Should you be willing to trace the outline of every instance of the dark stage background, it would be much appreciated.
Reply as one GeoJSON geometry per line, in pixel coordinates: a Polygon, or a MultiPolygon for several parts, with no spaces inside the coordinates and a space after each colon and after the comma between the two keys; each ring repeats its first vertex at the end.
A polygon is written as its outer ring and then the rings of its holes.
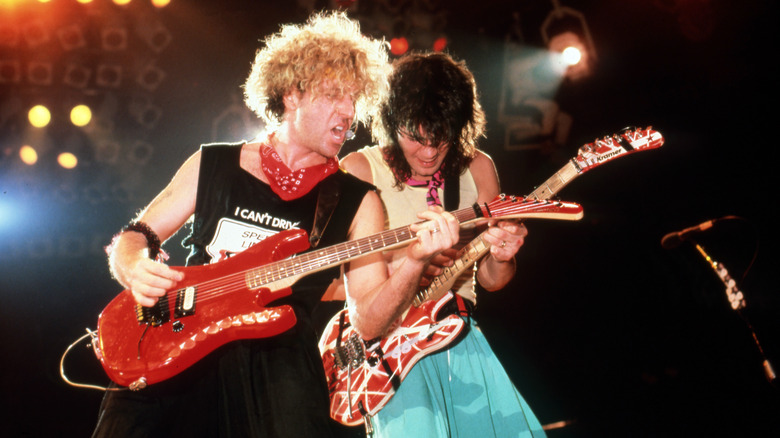
{"type": "MultiPolygon", "coordinates": [[[[704,0],[562,1],[585,14],[598,55],[591,77],[562,84],[552,98],[572,122],[563,144],[525,150],[507,149],[499,109],[507,34],[526,48],[541,47],[539,27],[553,6],[543,0],[470,2],[429,0],[392,3],[430,7],[449,39],[449,52],[465,60],[476,75],[489,121],[489,132],[481,147],[495,159],[505,193],[528,194],[572,158],[580,145],[629,125],[656,127],[666,138],[664,147],[623,158],[583,175],[562,191],[559,198],[583,204],[586,216],[579,222],[529,221],[530,234],[518,258],[519,274],[503,292],[481,295],[476,317],[507,370],[544,425],[566,420],[570,425],[550,431],[549,436],[779,436],[779,391],[765,380],[760,356],[747,325],[729,306],[722,283],[690,243],[668,251],[659,246],[663,234],[731,214],[745,219],[722,222],[696,238],[713,258],[725,264],[745,295],[747,316],[769,359],[780,370],[775,210],[771,188],[777,185],[774,105],[776,70],[771,61],[777,40],[767,1],[704,0]],[[760,251],[746,278],[742,278],[758,244],[760,251]]],[[[98,313],[120,289],[108,275],[101,246],[166,184],[182,161],[204,141],[241,139],[242,116],[240,88],[259,40],[284,22],[302,21],[309,13],[295,2],[179,0],[151,15],[169,31],[170,43],[151,51],[130,32],[127,50],[136,66],[152,61],[165,74],[158,86],[141,89],[131,79],[109,93],[89,84],[84,92],[55,82],[46,86],[1,83],[0,228],[0,331],[4,354],[0,384],[4,436],[87,436],[93,427],[102,393],[67,386],[59,377],[59,358],[69,344],[95,325],[98,313]],[[91,138],[54,124],[38,165],[28,168],[17,162],[17,140],[25,135],[18,105],[43,96],[56,106],[81,92],[115,123],[109,127],[120,148],[112,160],[91,138]],[[67,146],[87,152],[82,166],[69,172],[48,164],[54,151],[67,146]],[[154,109],[146,121],[133,121],[139,109],[154,109]]],[[[80,346],[66,362],[73,380],[104,384],[108,382],[91,352],[80,346]]],[[[64,20],[98,27],[100,15],[61,1],[64,20]]],[[[182,264],[181,233],[166,245],[174,264],[182,264]]],[[[1,59],[30,56],[22,43],[17,49],[0,46],[1,59]]],[[[140,30],[143,13],[117,22],[140,30]]],[[[365,131],[343,149],[353,150],[366,142],[365,131]]],[[[116,18],[118,8],[108,5],[105,13],[116,18]]],[[[33,12],[18,19],[33,20],[33,12]]]]}

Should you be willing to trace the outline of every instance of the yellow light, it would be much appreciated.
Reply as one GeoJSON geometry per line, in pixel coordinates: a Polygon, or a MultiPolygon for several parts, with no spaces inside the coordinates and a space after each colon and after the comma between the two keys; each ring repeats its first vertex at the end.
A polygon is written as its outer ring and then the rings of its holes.
{"type": "Polygon", "coordinates": [[[171,0],[152,0],[152,2],[151,2],[154,6],[158,8],[162,8],[168,5],[169,5],[171,0]]]}
{"type": "Polygon", "coordinates": [[[71,122],[76,126],[81,127],[85,126],[90,123],[92,115],[90,108],[86,105],[75,105],[71,111],[70,116],[71,122]]]}
{"type": "Polygon", "coordinates": [[[51,114],[49,110],[45,106],[41,105],[36,105],[29,110],[28,114],[28,118],[31,124],[35,127],[41,128],[47,126],[51,120],[51,114]]]}
{"type": "Polygon", "coordinates": [[[72,169],[76,167],[78,163],[78,159],[75,155],[69,152],[63,152],[58,155],[57,162],[64,168],[68,169],[72,169]]]}
{"type": "Polygon", "coordinates": [[[80,3],[83,4],[87,4],[92,2],[92,0],[77,0],[79,4],[80,3]]]}
{"type": "Polygon", "coordinates": [[[130,0],[113,0],[115,4],[120,5],[126,5],[130,3],[132,1],[130,0]]]}
{"type": "Polygon", "coordinates": [[[32,147],[28,145],[23,145],[19,152],[20,157],[23,162],[28,165],[33,165],[38,161],[38,156],[36,150],[32,147]]]}

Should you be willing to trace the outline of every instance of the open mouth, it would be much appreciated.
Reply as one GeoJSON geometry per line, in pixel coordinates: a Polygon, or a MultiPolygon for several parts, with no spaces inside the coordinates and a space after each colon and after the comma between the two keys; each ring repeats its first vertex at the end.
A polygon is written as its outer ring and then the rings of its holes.
{"type": "Polygon", "coordinates": [[[352,139],[355,135],[353,130],[345,126],[339,126],[336,127],[331,130],[334,136],[342,141],[352,139]]]}

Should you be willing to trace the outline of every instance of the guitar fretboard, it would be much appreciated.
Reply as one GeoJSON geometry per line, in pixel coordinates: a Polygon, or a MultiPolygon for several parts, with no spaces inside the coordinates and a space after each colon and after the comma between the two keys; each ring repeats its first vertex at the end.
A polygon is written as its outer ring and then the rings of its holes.
{"type": "Polygon", "coordinates": [[[575,164],[574,159],[571,159],[566,165],[533,191],[528,197],[535,199],[540,199],[544,200],[549,199],[561,190],[572,180],[578,176],[580,172],[575,164]]]}
{"type": "MultiPolygon", "coordinates": [[[[387,230],[364,238],[323,248],[319,250],[301,254],[247,271],[245,280],[250,289],[255,289],[280,280],[326,269],[374,252],[386,249],[390,249],[410,243],[416,236],[409,225],[391,230],[387,230]]],[[[468,222],[484,216],[483,211],[476,206],[452,212],[453,216],[461,223],[468,222]]]]}

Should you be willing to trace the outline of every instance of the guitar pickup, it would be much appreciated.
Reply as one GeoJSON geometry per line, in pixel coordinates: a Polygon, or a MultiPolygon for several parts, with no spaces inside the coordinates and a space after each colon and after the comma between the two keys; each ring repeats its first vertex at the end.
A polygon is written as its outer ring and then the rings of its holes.
{"type": "Polygon", "coordinates": [[[190,286],[178,291],[174,311],[174,317],[178,319],[182,317],[191,315],[195,313],[195,309],[197,294],[197,290],[195,286],[190,286]]]}

